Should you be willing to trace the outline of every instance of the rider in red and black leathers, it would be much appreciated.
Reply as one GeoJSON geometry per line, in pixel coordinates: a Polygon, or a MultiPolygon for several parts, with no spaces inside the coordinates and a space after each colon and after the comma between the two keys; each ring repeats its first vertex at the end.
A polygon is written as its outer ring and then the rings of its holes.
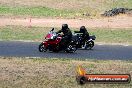
{"type": "Polygon", "coordinates": [[[57,32],[57,33],[61,33],[62,32],[63,33],[61,42],[60,43],[61,46],[66,46],[69,42],[70,44],[70,42],[72,38],[72,33],[70,29],[69,29],[67,24],[62,24],[62,29],[57,32]]]}

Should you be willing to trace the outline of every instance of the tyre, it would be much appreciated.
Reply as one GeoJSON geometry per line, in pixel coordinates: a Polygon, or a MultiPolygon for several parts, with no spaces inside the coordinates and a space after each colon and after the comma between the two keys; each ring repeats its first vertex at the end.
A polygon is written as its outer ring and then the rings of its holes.
{"type": "Polygon", "coordinates": [[[82,85],[86,83],[87,79],[84,77],[82,76],[80,76],[76,78],[78,84],[82,85]]]}
{"type": "Polygon", "coordinates": [[[86,41],[86,44],[85,49],[92,49],[94,45],[94,42],[92,41],[86,41]]]}
{"type": "Polygon", "coordinates": [[[39,52],[46,52],[47,50],[42,42],[39,46],[39,52]]]}
{"type": "Polygon", "coordinates": [[[66,50],[67,53],[74,53],[77,49],[76,45],[70,45],[72,44],[68,45],[67,49],[66,50]]]}

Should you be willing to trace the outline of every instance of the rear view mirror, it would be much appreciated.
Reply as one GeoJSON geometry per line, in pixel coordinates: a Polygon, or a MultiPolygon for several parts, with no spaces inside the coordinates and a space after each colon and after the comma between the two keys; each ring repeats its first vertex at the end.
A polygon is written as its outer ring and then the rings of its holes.
{"type": "Polygon", "coordinates": [[[54,29],[53,27],[51,31],[54,31],[54,29]]]}

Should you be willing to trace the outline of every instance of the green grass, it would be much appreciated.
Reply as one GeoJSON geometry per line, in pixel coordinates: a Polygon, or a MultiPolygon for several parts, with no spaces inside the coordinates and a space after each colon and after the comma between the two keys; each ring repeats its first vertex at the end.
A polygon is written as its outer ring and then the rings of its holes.
{"type": "Polygon", "coordinates": [[[64,10],[55,9],[46,7],[12,7],[4,6],[0,6],[0,14],[2,15],[17,16],[26,16],[41,17],[72,17],[76,15],[76,13],[74,11],[64,10]]]}
{"type": "Polygon", "coordinates": [[[44,28],[34,27],[30,28],[26,27],[18,26],[8,26],[0,28],[0,39],[5,40],[41,40],[43,37],[43,33],[44,35],[47,31],[48,34],[48,30],[47,29],[49,28],[45,28],[43,29],[44,28]]]}
{"type": "Polygon", "coordinates": [[[103,28],[105,29],[101,28],[97,28],[96,30],[92,29],[89,30],[90,34],[93,34],[97,36],[97,40],[95,41],[99,42],[114,43],[128,43],[132,44],[132,39],[131,41],[132,38],[132,34],[131,36],[132,33],[132,29],[131,31],[132,28],[127,29],[122,29],[124,28],[120,29],[111,29],[103,28]]]}
{"type": "Polygon", "coordinates": [[[79,65],[81,65],[86,69],[87,73],[92,74],[131,74],[132,64],[131,62],[127,61],[113,60],[115,61],[109,60],[90,60],[90,59],[86,61],[68,60],[53,58],[48,59],[46,58],[35,58],[37,59],[31,58],[20,58],[0,57],[0,76],[1,74],[0,83],[0,87],[3,88],[46,88],[83,88],[81,87],[88,88],[129,88],[132,86],[132,82],[129,84],[86,84],[82,86],[77,84],[76,79],[76,67],[79,65]]]}
{"type": "MultiPolygon", "coordinates": [[[[16,26],[7,26],[3,27],[0,27],[0,40],[25,40],[38,41],[42,41],[44,37],[51,29],[52,28],[38,27],[34,27],[28,28],[30,27],[16,26]]],[[[124,43],[132,44],[132,32],[131,28],[129,29],[110,29],[104,28],[106,29],[100,28],[91,28],[93,29],[88,29],[88,30],[90,34],[90,35],[94,35],[98,38],[96,38],[96,42],[112,43],[122,43],[126,44],[124,43]]],[[[77,30],[79,29],[71,28],[72,32],[73,30],[77,30]]],[[[57,31],[59,28],[54,29],[57,31]]]]}

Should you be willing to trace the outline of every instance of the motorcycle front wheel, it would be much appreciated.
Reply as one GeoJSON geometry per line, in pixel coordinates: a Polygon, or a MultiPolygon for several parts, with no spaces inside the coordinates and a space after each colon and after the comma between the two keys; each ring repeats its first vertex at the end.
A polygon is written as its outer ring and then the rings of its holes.
{"type": "Polygon", "coordinates": [[[47,50],[43,43],[42,42],[39,46],[39,52],[46,52],[47,50]]]}

